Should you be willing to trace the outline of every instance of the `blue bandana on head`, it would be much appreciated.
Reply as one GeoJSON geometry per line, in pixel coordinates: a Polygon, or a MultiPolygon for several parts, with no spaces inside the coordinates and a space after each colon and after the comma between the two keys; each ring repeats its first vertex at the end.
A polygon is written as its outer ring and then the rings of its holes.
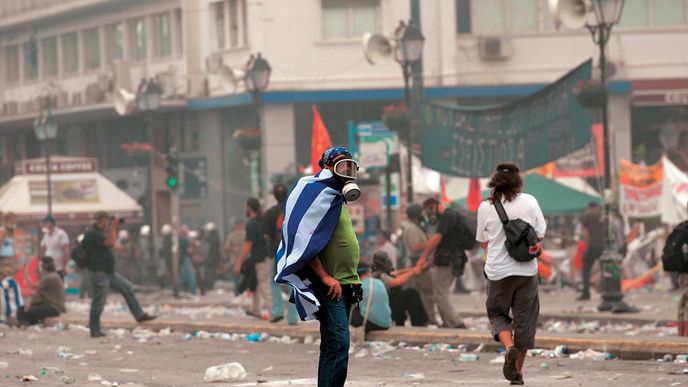
{"type": "Polygon", "coordinates": [[[347,148],[343,147],[334,147],[328,149],[323,153],[319,162],[319,168],[323,168],[327,165],[331,164],[332,161],[337,157],[341,155],[345,155],[349,157],[353,157],[347,148]]]}

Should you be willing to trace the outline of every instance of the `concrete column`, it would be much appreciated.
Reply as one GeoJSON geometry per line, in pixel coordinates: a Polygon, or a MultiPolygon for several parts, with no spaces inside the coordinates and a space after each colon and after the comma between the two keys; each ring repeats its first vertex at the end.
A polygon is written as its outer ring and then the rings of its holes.
{"type": "Polygon", "coordinates": [[[270,177],[275,174],[295,173],[297,168],[296,161],[296,156],[294,118],[294,107],[292,104],[280,105],[269,105],[265,104],[262,110],[262,126],[261,130],[262,134],[262,175],[264,191],[263,198],[266,208],[274,202],[271,191],[270,177]]]}
{"type": "Polygon", "coordinates": [[[198,219],[204,223],[211,221],[215,223],[218,228],[220,235],[224,235],[223,224],[224,205],[223,196],[223,185],[222,165],[223,159],[222,154],[223,150],[221,147],[222,141],[221,137],[222,131],[221,112],[217,110],[198,112],[198,124],[200,129],[199,148],[197,152],[184,153],[188,156],[197,156],[206,158],[207,166],[207,180],[208,194],[206,199],[200,199],[202,219],[198,219]]]}
{"type": "Polygon", "coordinates": [[[610,146],[610,155],[611,169],[612,176],[618,176],[619,164],[619,159],[631,160],[632,155],[631,132],[631,98],[630,94],[610,94],[608,109],[609,113],[609,123],[612,140],[610,146]]]}

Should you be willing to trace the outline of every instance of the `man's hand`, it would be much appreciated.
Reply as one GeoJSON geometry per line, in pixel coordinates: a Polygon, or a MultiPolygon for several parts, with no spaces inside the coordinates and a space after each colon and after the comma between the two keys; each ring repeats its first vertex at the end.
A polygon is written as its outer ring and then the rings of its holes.
{"type": "Polygon", "coordinates": [[[322,281],[325,286],[328,287],[328,292],[327,294],[331,299],[339,301],[342,295],[342,291],[340,283],[334,278],[328,275],[322,278],[322,281]]]}

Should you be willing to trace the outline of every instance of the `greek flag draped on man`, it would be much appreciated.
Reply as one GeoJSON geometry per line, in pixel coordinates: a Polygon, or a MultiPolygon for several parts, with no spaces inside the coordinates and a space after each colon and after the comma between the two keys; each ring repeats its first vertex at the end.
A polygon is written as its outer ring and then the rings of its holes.
{"type": "Polygon", "coordinates": [[[276,255],[277,265],[277,272],[274,278],[275,282],[288,284],[292,287],[290,302],[295,303],[299,315],[302,320],[312,320],[316,318],[315,313],[319,310],[320,304],[314,292],[310,287],[312,283],[308,276],[310,269],[307,265],[313,259],[323,250],[330,240],[339,220],[341,209],[344,199],[342,193],[336,188],[338,183],[330,170],[324,169],[315,175],[303,177],[298,181],[289,196],[286,203],[281,242],[276,255]]]}

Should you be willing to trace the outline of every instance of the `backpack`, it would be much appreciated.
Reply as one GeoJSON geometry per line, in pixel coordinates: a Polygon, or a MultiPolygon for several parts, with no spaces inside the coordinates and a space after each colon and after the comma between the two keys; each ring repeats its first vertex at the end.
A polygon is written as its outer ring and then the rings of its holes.
{"type": "Polygon", "coordinates": [[[675,227],[675,228],[669,235],[664,246],[662,256],[662,263],[665,272],[677,272],[684,273],[688,272],[688,254],[684,253],[683,246],[688,243],[688,221],[684,221],[675,227]]]}
{"type": "Polygon", "coordinates": [[[477,246],[476,235],[477,224],[476,219],[471,215],[460,212],[455,226],[456,234],[456,238],[462,250],[472,250],[477,246]]]}
{"type": "Polygon", "coordinates": [[[528,262],[541,255],[542,250],[538,245],[538,237],[533,227],[527,222],[520,219],[509,219],[501,202],[498,199],[494,204],[503,226],[506,237],[505,246],[510,256],[515,260],[519,262],[528,262]]]}
{"type": "Polygon", "coordinates": [[[70,255],[71,258],[80,269],[88,268],[90,262],[90,258],[84,246],[83,247],[83,242],[77,242],[72,249],[70,255]]]}

